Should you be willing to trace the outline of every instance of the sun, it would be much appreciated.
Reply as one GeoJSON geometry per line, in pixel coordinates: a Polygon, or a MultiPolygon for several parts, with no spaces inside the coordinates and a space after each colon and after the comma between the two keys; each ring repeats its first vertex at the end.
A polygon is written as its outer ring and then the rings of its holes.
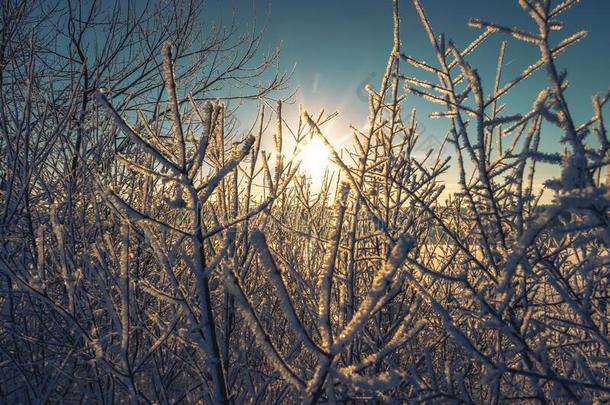
{"type": "Polygon", "coordinates": [[[310,176],[313,178],[321,178],[324,174],[329,165],[330,152],[328,148],[320,138],[316,137],[312,137],[305,142],[298,154],[298,158],[301,162],[301,169],[305,171],[310,176]]]}

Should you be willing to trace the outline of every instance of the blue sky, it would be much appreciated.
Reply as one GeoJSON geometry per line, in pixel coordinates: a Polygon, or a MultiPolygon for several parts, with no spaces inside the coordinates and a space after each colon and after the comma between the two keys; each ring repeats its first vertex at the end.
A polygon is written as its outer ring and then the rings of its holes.
{"type": "MultiPolygon", "coordinates": [[[[391,0],[315,0],[305,1],[289,0],[272,2],[235,0],[231,1],[212,0],[208,3],[213,15],[225,14],[237,9],[238,19],[248,21],[254,9],[260,24],[265,20],[266,28],[263,44],[264,50],[282,45],[281,63],[284,70],[296,66],[290,86],[299,88],[295,100],[307,109],[316,112],[321,108],[341,112],[332,127],[334,139],[340,143],[349,137],[348,124],[362,125],[365,121],[367,110],[366,100],[362,87],[368,83],[377,86],[391,47],[391,0]]],[[[566,27],[556,35],[557,40],[583,29],[590,31],[588,37],[560,57],[559,67],[568,69],[571,88],[568,93],[574,116],[581,121],[591,116],[591,94],[606,92],[610,84],[610,0],[584,0],[560,17],[566,27]]],[[[533,24],[514,0],[422,0],[436,32],[443,32],[461,48],[478,35],[479,30],[467,26],[468,19],[472,17],[533,30],[533,24]]],[[[403,0],[401,4],[401,38],[403,51],[415,56],[434,61],[428,41],[411,2],[403,0]]],[[[535,47],[510,40],[506,57],[508,64],[505,75],[506,79],[512,78],[536,60],[538,54],[535,47]]],[[[490,86],[494,76],[499,44],[504,37],[498,34],[495,39],[482,47],[469,61],[479,69],[484,85],[490,86]]],[[[420,113],[420,121],[426,129],[424,135],[441,139],[447,126],[440,120],[430,121],[426,116],[433,106],[410,95],[405,110],[416,107],[420,113]]],[[[535,95],[544,85],[544,71],[529,78],[527,84],[513,93],[507,101],[521,108],[528,108],[535,95]]],[[[549,150],[560,151],[560,144],[553,139],[547,139],[545,147],[549,150]]],[[[404,73],[408,75],[418,74],[412,67],[405,66],[404,73]]]]}
{"type": "MultiPolygon", "coordinates": [[[[281,64],[288,69],[297,64],[292,83],[301,89],[303,101],[312,102],[317,107],[329,103],[354,103],[359,91],[356,87],[369,80],[375,83],[384,67],[391,44],[391,9],[389,0],[335,0],[325,1],[317,0],[303,1],[291,0],[267,2],[263,1],[223,1],[213,0],[208,4],[214,8],[219,6],[236,8],[240,16],[247,17],[254,6],[260,21],[266,19],[267,28],[264,39],[265,47],[282,46],[281,64]]],[[[570,72],[569,78],[575,89],[570,95],[587,103],[592,93],[605,91],[610,83],[607,74],[610,68],[610,1],[602,0],[584,0],[562,16],[566,26],[560,36],[583,29],[589,30],[589,36],[560,59],[560,64],[570,72]]],[[[514,0],[466,0],[460,1],[424,0],[423,3],[436,30],[444,33],[457,44],[465,44],[480,32],[466,26],[469,16],[522,27],[531,28],[533,24],[514,0]]],[[[401,9],[403,50],[418,56],[431,57],[429,45],[410,1],[401,1],[401,9]]],[[[475,59],[483,76],[493,76],[500,36],[482,50],[475,59]]],[[[519,46],[511,40],[506,59],[520,69],[533,60],[537,51],[530,46],[519,46]]]]}

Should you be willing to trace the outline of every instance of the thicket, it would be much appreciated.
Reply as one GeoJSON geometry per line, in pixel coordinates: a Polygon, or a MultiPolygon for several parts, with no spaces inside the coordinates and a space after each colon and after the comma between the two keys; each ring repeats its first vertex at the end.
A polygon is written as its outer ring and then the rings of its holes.
{"type": "Polygon", "coordinates": [[[335,116],[300,111],[298,123],[287,122],[283,110],[294,107],[276,99],[288,78],[276,69],[277,53],[259,54],[260,32],[201,25],[203,5],[177,1],[142,8],[117,6],[109,13],[94,2],[59,4],[3,1],[0,52],[1,113],[0,124],[0,397],[4,402],[168,403],[185,402],[230,403],[398,401],[464,403],[537,402],[602,402],[610,400],[610,353],[608,293],[610,231],[608,173],[610,145],[602,111],[610,95],[593,96],[591,119],[575,122],[566,95],[569,83],[558,58],[587,33],[564,34],[559,17],[578,1],[522,0],[516,2],[535,24],[535,32],[479,20],[470,21],[482,34],[461,48],[433,29],[420,0],[412,0],[436,58],[426,61],[410,57],[408,39],[401,43],[398,1],[393,2],[393,46],[379,88],[367,87],[370,116],[366,129],[351,127],[353,145],[341,151],[325,133],[325,124],[335,116]],[[469,61],[482,43],[494,36],[526,43],[538,50],[538,58],[517,77],[505,77],[507,41],[498,50],[497,71],[479,72],[469,61]],[[320,138],[330,150],[337,172],[314,191],[299,166],[299,148],[311,137],[320,138]],[[439,107],[433,116],[448,122],[442,147],[420,156],[416,113],[409,108],[410,97],[422,97],[439,107]],[[504,97],[538,71],[546,71],[547,83],[526,106],[506,104],[504,97]],[[236,131],[234,99],[261,104],[249,131],[236,131]],[[554,195],[552,203],[541,205],[539,163],[555,163],[557,176],[544,184],[554,195]],[[449,169],[458,173],[459,191],[445,198],[443,177],[449,169]],[[563,156],[540,148],[557,139],[566,147],[563,156]],[[483,73],[494,79],[491,88],[483,87],[483,73]],[[263,151],[265,137],[272,139],[273,151],[263,151]]]}

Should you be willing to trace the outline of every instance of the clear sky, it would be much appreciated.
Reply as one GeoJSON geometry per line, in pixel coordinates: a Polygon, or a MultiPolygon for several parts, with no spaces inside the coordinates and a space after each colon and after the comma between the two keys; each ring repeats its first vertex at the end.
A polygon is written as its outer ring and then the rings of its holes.
{"type": "MultiPolygon", "coordinates": [[[[304,1],[290,0],[278,1],[212,0],[207,4],[216,13],[226,14],[229,9],[237,10],[239,20],[246,21],[254,9],[260,23],[267,21],[263,49],[281,45],[281,62],[284,69],[296,67],[291,84],[299,89],[295,100],[309,110],[317,112],[320,108],[341,112],[333,127],[335,141],[340,142],[349,137],[348,124],[362,125],[366,120],[367,106],[363,86],[368,83],[377,87],[392,45],[390,0],[312,0],[304,1]]],[[[559,39],[583,29],[589,30],[589,36],[560,57],[559,64],[569,72],[568,78],[572,87],[568,94],[575,117],[581,121],[591,116],[590,95],[607,91],[610,81],[610,0],[584,0],[560,16],[566,27],[555,35],[559,39]]],[[[436,32],[443,32],[461,48],[481,32],[466,25],[470,17],[531,29],[534,25],[514,0],[422,0],[436,32]]],[[[403,51],[418,57],[434,61],[429,43],[410,0],[402,0],[401,5],[401,38],[403,51]]],[[[497,33],[496,39],[483,46],[470,60],[478,69],[488,90],[493,80],[500,41],[506,38],[497,33]]],[[[538,53],[534,46],[510,40],[506,58],[508,62],[505,78],[512,78],[536,60],[538,53]]],[[[420,121],[424,129],[424,136],[434,140],[444,137],[446,126],[441,120],[430,121],[426,116],[433,106],[413,96],[409,96],[405,110],[415,107],[421,112],[420,121]]],[[[534,95],[544,86],[544,71],[528,79],[527,85],[512,93],[508,101],[518,106],[521,112],[530,105],[534,95]]],[[[547,140],[546,150],[560,151],[559,143],[553,140],[547,140]]],[[[411,67],[405,65],[404,74],[411,75],[418,73],[411,67]]]]}

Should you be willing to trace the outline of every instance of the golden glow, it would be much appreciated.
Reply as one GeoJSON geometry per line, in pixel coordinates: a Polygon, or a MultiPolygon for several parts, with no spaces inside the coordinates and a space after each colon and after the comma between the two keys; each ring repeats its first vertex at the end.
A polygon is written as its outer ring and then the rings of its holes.
{"type": "Polygon", "coordinates": [[[329,165],[330,152],[329,150],[321,139],[317,137],[313,137],[306,140],[299,153],[298,154],[298,158],[301,162],[300,169],[305,172],[305,174],[314,178],[321,178],[329,165]]]}

